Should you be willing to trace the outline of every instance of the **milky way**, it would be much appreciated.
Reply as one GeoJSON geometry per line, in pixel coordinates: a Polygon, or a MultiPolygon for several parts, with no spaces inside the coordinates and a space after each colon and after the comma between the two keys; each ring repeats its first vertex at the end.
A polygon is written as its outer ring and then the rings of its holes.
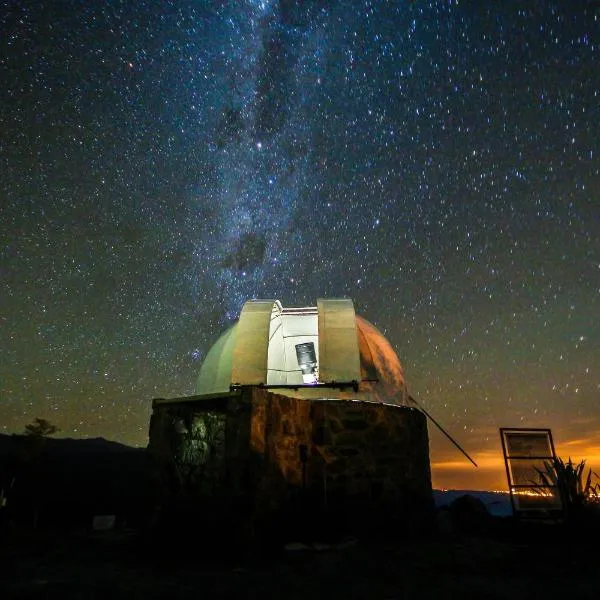
{"type": "Polygon", "coordinates": [[[83,2],[57,1],[44,3],[8,2],[0,13],[0,280],[0,432],[18,432],[36,416],[47,417],[69,436],[103,436],[137,445],[146,441],[151,398],[191,394],[202,358],[249,298],[279,298],[286,306],[314,304],[318,297],[351,296],[357,311],[383,330],[402,360],[411,393],[450,430],[483,466],[472,479],[452,447],[431,431],[434,480],[440,485],[501,485],[498,426],[552,427],[561,452],[587,458],[600,469],[600,148],[600,13],[597,2],[330,1],[83,2]]]}

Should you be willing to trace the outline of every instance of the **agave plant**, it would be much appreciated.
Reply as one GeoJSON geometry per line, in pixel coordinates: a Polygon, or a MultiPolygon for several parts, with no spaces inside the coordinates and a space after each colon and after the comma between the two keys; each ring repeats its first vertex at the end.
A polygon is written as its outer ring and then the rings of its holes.
{"type": "Polygon", "coordinates": [[[593,484],[593,478],[600,479],[596,473],[589,468],[586,476],[585,469],[585,459],[575,464],[569,456],[567,463],[558,457],[551,461],[545,461],[544,470],[536,469],[540,477],[540,486],[551,486],[558,489],[566,512],[570,514],[590,505],[600,505],[600,483],[593,484]]]}

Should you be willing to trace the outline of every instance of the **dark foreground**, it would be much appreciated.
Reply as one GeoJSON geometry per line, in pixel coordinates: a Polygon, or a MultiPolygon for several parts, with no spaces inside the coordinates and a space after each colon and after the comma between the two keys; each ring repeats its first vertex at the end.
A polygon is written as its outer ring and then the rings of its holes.
{"type": "MultiPolygon", "coordinates": [[[[244,557],[215,560],[176,555],[139,540],[136,536],[120,534],[81,534],[68,536],[47,532],[13,532],[0,541],[0,598],[127,599],[240,597],[262,599],[349,598],[390,599],[396,598],[551,599],[597,598],[600,587],[600,548],[596,537],[564,531],[557,525],[526,526],[510,524],[491,535],[448,534],[431,536],[425,540],[370,543],[351,540],[323,547],[291,548],[269,558],[244,557]]],[[[202,539],[189,539],[181,541],[196,550],[202,547],[202,539]]]]}

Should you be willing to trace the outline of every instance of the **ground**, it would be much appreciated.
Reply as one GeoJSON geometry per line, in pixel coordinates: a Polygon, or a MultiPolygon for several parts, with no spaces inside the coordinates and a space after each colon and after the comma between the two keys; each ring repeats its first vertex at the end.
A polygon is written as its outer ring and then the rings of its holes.
{"type": "Polygon", "coordinates": [[[0,541],[0,598],[118,599],[199,598],[232,597],[266,599],[346,598],[391,599],[395,598],[552,599],[594,598],[597,594],[600,551],[597,538],[563,531],[553,525],[530,527],[512,527],[482,535],[467,535],[463,533],[437,534],[421,540],[366,542],[350,539],[324,547],[290,548],[270,557],[242,557],[208,561],[197,557],[179,558],[140,542],[136,535],[80,533],[68,536],[49,532],[13,532],[0,541]]]}

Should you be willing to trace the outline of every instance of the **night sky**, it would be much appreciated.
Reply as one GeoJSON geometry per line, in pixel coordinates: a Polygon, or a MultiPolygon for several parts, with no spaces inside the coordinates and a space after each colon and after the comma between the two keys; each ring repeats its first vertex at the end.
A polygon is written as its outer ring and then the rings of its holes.
{"type": "Polygon", "coordinates": [[[435,486],[505,489],[498,426],[551,427],[560,453],[584,459],[600,470],[600,3],[586,0],[457,1],[216,0],[196,1],[5,1],[0,6],[0,433],[20,432],[35,417],[47,417],[69,437],[103,437],[134,445],[146,445],[152,398],[190,395],[203,358],[219,334],[232,323],[247,298],[278,298],[286,306],[314,305],[318,297],[351,297],[358,313],[378,326],[399,353],[411,393],[454,435],[481,466],[477,471],[438,433],[429,429],[435,486]]]}

